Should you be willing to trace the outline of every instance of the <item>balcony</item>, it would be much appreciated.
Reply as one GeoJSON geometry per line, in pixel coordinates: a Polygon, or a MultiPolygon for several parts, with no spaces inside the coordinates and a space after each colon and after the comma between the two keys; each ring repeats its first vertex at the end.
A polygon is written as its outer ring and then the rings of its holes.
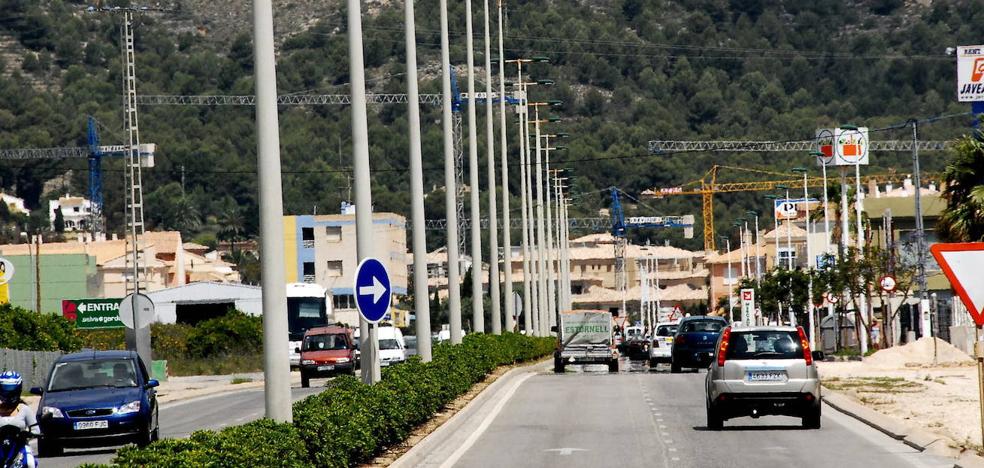
{"type": "Polygon", "coordinates": [[[315,240],[311,239],[304,239],[306,240],[302,240],[302,248],[309,249],[313,249],[315,246],[315,240]]]}
{"type": "Polygon", "coordinates": [[[304,275],[303,276],[303,282],[311,284],[315,283],[315,275],[311,274],[306,274],[304,275]]]}

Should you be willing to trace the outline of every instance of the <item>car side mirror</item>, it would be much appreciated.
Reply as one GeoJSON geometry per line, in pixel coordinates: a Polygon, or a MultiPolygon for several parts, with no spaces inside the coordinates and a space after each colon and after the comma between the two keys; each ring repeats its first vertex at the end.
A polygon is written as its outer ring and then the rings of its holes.
{"type": "Polygon", "coordinates": [[[825,359],[825,355],[823,351],[814,351],[813,350],[812,355],[814,361],[822,361],[825,359]]]}
{"type": "Polygon", "coordinates": [[[147,388],[154,388],[159,386],[159,381],[155,379],[152,379],[147,382],[146,387],[147,388]]]}
{"type": "Polygon", "coordinates": [[[42,396],[43,394],[43,389],[40,387],[35,386],[37,387],[34,387],[30,388],[29,392],[33,395],[42,396]]]}

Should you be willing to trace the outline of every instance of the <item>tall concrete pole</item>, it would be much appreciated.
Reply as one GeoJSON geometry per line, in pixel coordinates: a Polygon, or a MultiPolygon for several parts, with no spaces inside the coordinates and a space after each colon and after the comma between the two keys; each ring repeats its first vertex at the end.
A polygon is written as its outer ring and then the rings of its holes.
{"type": "Polygon", "coordinates": [[[754,240],[755,244],[756,266],[756,285],[759,286],[762,274],[761,271],[762,258],[761,256],[759,243],[760,239],[759,217],[756,213],[755,220],[755,238],[754,240]]]}
{"type": "Polygon", "coordinates": [[[554,223],[552,205],[552,189],[550,163],[550,151],[551,151],[549,135],[544,136],[546,144],[544,148],[545,172],[546,178],[545,183],[546,227],[546,255],[547,269],[546,273],[547,287],[547,305],[549,313],[549,320],[548,322],[551,326],[556,324],[557,314],[558,311],[557,306],[556,269],[554,241],[554,223]]]}
{"type": "Polygon", "coordinates": [[[509,175],[507,155],[507,143],[505,94],[505,63],[503,41],[503,17],[502,0],[498,0],[498,31],[499,63],[499,103],[500,125],[500,149],[502,204],[503,221],[504,281],[505,288],[503,298],[505,305],[505,330],[509,332],[514,331],[514,319],[515,315],[513,293],[512,270],[512,251],[511,236],[509,175]]]}
{"type": "Polygon", "coordinates": [[[727,285],[729,298],[728,301],[728,314],[730,323],[734,323],[733,303],[734,281],[734,273],[732,265],[731,256],[730,239],[726,239],[726,245],[728,265],[728,272],[727,277],[729,280],[729,284],[727,285]]]}
{"type": "MultiPolygon", "coordinates": [[[[531,271],[529,223],[527,197],[528,187],[527,183],[529,166],[526,149],[528,143],[526,123],[524,117],[527,111],[525,96],[521,93],[519,106],[520,112],[518,116],[519,127],[518,132],[519,139],[521,198],[521,225],[522,229],[521,240],[523,255],[523,314],[524,330],[529,334],[535,330],[533,323],[533,308],[531,296],[531,271]]],[[[522,64],[519,62],[519,83],[522,83],[522,64]]],[[[508,223],[505,227],[508,229],[508,223]]]]}
{"type": "Polygon", "coordinates": [[[831,233],[829,221],[829,207],[827,177],[827,173],[826,164],[821,160],[822,175],[823,183],[823,191],[824,225],[825,233],[824,237],[825,241],[825,253],[831,253],[831,233]]]}
{"type": "Polygon", "coordinates": [[[473,34],[471,0],[465,0],[466,29],[467,91],[469,168],[471,233],[472,279],[472,330],[476,333],[484,333],[484,305],[482,283],[482,264],[480,210],[480,199],[478,165],[477,134],[474,61],[473,52],[473,34]]]}
{"type": "Polygon", "coordinates": [[[809,335],[809,342],[811,349],[815,349],[815,321],[814,317],[815,311],[813,300],[813,277],[810,269],[815,268],[810,238],[811,231],[810,226],[810,217],[807,174],[804,170],[803,178],[804,199],[807,207],[806,214],[806,254],[807,258],[806,269],[809,275],[808,282],[808,297],[807,304],[809,335]]]}
{"type": "MultiPolygon", "coordinates": [[[[491,330],[493,334],[501,334],[501,325],[502,321],[500,303],[498,227],[497,216],[496,176],[493,121],[492,78],[490,45],[491,41],[490,32],[489,0],[484,0],[484,41],[486,84],[486,133],[488,196],[489,210],[489,261],[490,265],[489,282],[489,288],[491,299],[491,330]]],[[[504,97],[500,95],[500,103],[504,97]]],[[[512,300],[507,296],[506,301],[512,300]]]]}
{"type": "MultiPolygon", "coordinates": [[[[369,162],[369,149],[362,33],[361,0],[347,0],[348,10],[347,15],[350,64],[352,138],[356,220],[356,245],[358,261],[374,256],[370,167],[369,162]]],[[[380,370],[378,358],[378,345],[377,328],[360,317],[361,358],[360,362],[362,379],[365,383],[374,384],[380,380],[380,370]]]]}
{"type": "Polygon", "coordinates": [[[458,240],[458,223],[456,207],[456,194],[455,159],[452,129],[453,124],[452,105],[451,71],[449,53],[448,13],[447,0],[440,0],[442,75],[442,124],[444,136],[445,192],[447,254],[448,288],[448,307],[450,338],[451,344],[460,344],[462,340],[459,263],[458,240]]]}
{"type": "MultiPolygon", "coordinates": [[[[855,176],[856,188],[855,199],[856,221],[856,230],[857,234],[856,241],[858,259],[863,258],[865,235],[863,228],[862,217],[863,194],[861,186],[860,169],[859,159],[855,166],[855,176]]],[[[867,306],[867,294],[863,291],[859,298],[860,315],[866,323],[869,318],[867,306]]],[[[860,349],[863,356],[868,351],[868,336],[862,325],[861,330],[860,349]]]]}
{"type": "Polygon", "coordinates": [[[412,230],[412,245],[414,260],[414,296],[416,335],[422,339],[417,343],[418,354],[425,363],[431,361],[430,319],[426,248],[424,199],[418,89],[415,32],[414,0],[405,0],[405,29],[408,108],[408,116],[410,139],[411,202],[412,230]]]}
{"type": "MultiPolygon", "coordinates": [[[[918,296],[920,300],[920,316],[923,330],[923,336],[933,336],[932,323],[929,316],[930,311],[925,268],[926,263],[926,246],[924,224],[921,200],[921,175],[918,148],[918,120],[911,119],[913,147],[912,153],[913,163],[913,181],[915,189],[914,195],[915,209],[915,221],[917,248],[917,276],[918,296]]],[[[975,105],[984,103],[974,103],[975,105]]]]}
{"type": "Polygon", "coordinates": [[[524,128],[523,132],[526,167],[526,192],[527,216],[528,222],[527,226],[530,245],[530,256],[531,310],[533,325],[533,332],[535,336],[540,336],[542,330],[540,320],[542,308],[540,290],[541,284],[539,280],[542,275],[539,262],[539,254],[536,260],[533,259],[534,253],[538,251],[537,247],[539,242],[536,236],[535,221],[535,207],[533,195],[534,191],[533,184],[533,173],[535,168],[533,164],[533,154],[531,150],[529,119],[529,103],[526,85],[523,84],[523,105],[524,111],[521,117],[524,128]]]}
{"type": "Polygon", "coordinates": [[[262,257],[261,266],[263,299],[263,309],[268,312],[263,319],[264,379],[265,413],[267,418],[281,422],[292,422],[290,385],[289,352],[285,271],[284,263],[282,186],[281,177],[274,42],[273,35],[273,18],[271,0],[255,0],[254,5],[254,44],[256,96],[257,157],[260,218],[260,238],[262,257]]]}
{"type": "MultiPolygon", "coordinates": [[[[792,220],[787,220],[788,225],[786,234],[787,238],[787,252],[788,250],[787,259],[788,269],[791,270],[793,269],[793,264],[792,255],[793,253],[791,241],[791,233],[793,225],[792,220]]],[[[786,202],[789,202],[789,191],[787,187],[786,192],[786,202]]]]}
{"type": "Polygon", "coordinates": [[[539,106],[534,106],[535,140],[535,157],[536,203],[535,207],[537,250],[538,276],[537,274],[540,315],[540,336],[548,336],[549,332],[549,308],[547,299],[548,295],[546,272],[547,267],[545,246],[546,238],[544,220],[544,209],[543,162],[540,127],[539,106]]]}

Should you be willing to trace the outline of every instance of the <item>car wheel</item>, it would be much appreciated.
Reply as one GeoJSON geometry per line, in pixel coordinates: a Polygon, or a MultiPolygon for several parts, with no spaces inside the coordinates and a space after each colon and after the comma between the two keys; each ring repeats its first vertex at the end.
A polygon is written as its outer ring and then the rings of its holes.
{"type": "Polygon", "coordinates": [[[671,363],[671,373],[681,373],[682,370],[680,366],[676,363],[671,363]]]}
{"type": "Polygon", "coordinates": [[[802,427],[806,429],[821,429],[821,407],[818,405],[817,407],[810,409],[806,415],[802,417],[802,427]]]}
{"type": "Polygon", "coordinates": [[[56,441],[44,438],[40,438],[38,441],[38,453],[40,457],[44,458],[57,457],[63,454],[63,449],[56,441]]]}
{"type": "Polygon", "coordinates": [[[707,425],[708,429],[715,430],[719,430],[723,428],[723,419],[717,410],[710,406],[708,406],[706,411],[707,417],[707,425]]]}
{"type": "Polygon", "coordinates": [[[655,370],[658,366],[658,361],[654,359],[650,359],[649,362],[649,368],[655,370]]]}
{"type": "Polygon", "coordinates": [[[613,360],[609,362],[609,372],[612,373],[618,373],[619,371],[619,363],[617,359],[613,359],[613,360]]]}
{"type": "Polygon", "coordinates": [[[160,430],[159,426],[155,427],[151,434],[151,442],[155,442],[159,440],[160,438],[160,430]]]}
{"type": "Polygon", "coordinates": [[[301,374],[301,384],[302,388],[308,388],[310,385],[310,378],[308,374],[302,371],[301,374]]]}
{"type": "Polygon", "coordinates": [[[149,445],[154,441],[153,436],[154,431],[148,426],[147,428],[139,432],[136,438],[136,444],[140,447],[145,447],[149,445]]]}

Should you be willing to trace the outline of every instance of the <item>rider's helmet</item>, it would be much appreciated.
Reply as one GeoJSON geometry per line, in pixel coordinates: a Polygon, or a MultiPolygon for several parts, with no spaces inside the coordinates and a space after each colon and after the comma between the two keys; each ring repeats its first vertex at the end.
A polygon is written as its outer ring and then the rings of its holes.
{"type": "Polygon", "coordinates": [[[0,374],[0,404],[9,405],[18,403],[21,399],[23,382],[21,375],[15,371],[5,371],[0,374]]]}

